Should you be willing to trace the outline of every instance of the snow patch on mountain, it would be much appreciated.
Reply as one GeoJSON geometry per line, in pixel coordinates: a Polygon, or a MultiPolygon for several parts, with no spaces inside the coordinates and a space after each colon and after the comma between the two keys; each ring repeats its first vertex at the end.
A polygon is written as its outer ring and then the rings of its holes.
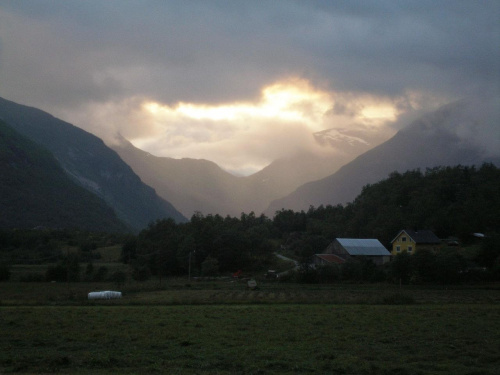
{"type": "Polygon", "coordinates": [[[371,144],[358,136],[353,135],[348,133],[348,131],[344,129],[337,129],[333,128],[322,131],[314,133],[315,139],[321,144],[329,143],[333,146],[342,143],[347,144],[351,146],[364,145],[368,146],[371,144]]]}
{"type": "Polygon", "coordinates": [[[329,146],[335,149],[344,151],[348,151],[349,148],[354,149],[366,149],[371,146],[371,143],[365,139],[361,137],[361,135],[346,129],[332,128],[317,132],[313,134],[313,135],[317,143],[322,146],[329,146]]]}

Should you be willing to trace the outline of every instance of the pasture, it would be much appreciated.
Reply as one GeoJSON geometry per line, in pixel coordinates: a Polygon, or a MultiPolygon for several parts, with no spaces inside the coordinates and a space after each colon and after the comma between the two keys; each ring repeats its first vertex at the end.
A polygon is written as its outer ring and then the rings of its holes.
{"type": "Polygon", "coordinates": [[[181,279],[162,284],[124,285],[124,299],[107,301],[87,301],[86,292],[97,289],[114,289],[113,285],[100,284],[16,283],[0,283],[0,373],[123,374],[161,373],[170,374],[463,374],[497,374],[500,367],[500,292],[496,287],[417,288],[409,286],[403,290],[391,285],[351,285],[317,286],[266,283],[256,291],[247,290],[243,283],[219,282],[187,283],[181,279]]]}

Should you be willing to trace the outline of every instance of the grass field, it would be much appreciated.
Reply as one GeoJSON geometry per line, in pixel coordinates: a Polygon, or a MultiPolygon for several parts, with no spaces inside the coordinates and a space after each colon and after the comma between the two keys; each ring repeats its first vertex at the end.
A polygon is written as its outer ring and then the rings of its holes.
{"type": "Polygon", "coordinates": [[[391,284],[345,284],[323,285],[303,285],[283,283],[259,282],[257,290],[249,290],[246,286],[246,282],[223,281],[189,282],[185,279],[154,280],[140,283],[129,282],[119,287],[115,284],[107,282],[93,283],[30,283],[16,282],[0,283],[0,305],[6,306],[17,305],[31,306],[48,305],[92,305],[106,303],[118,305],[188,305],[211,304],[354,304],[383,304],[398,303],[398,297],[404,297],[402,303],[412,301],[418,304],[500,304],[500,286],[495,284],[487,284],[476,286],[408,286],[399,287],[391,284]],[[108,302],[87,301],[87,294],[92,291],[103,290],[114,290],[118,288],[124,295],[124,299],[108,302]]]}
{"type": "Polygon", "coordinates": [[[242,283],[214,282],[185,284],[185,280],[172,280],[158,288],[158,284],[125,285],[123,299],[97,302],[85,300],[86,292],[97,289],[114,289],[112,284],[0,283],[0,373],[80,373],[114,374],[118,373],[215,374],[499,374],[500,364],[500,290],[494,286],[448,288],[443,287],[407,288],[402,291],[392,285],[346,285],[324,286],[261,284],[259,290],[249,291],[242,283]]]}

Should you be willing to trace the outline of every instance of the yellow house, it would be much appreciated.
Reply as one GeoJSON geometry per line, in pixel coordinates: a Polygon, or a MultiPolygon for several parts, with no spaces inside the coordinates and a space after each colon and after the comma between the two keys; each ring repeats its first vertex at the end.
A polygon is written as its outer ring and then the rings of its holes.
{"type": "Polygon", "coordinates": [[[395,238],[391,241],[392,245],[392,249],[391,254],[396,255],[406,251],[407,253],[412,254],[419,250],[425,248],[434,251],[438,250],[442,245],[441,241],[432,231],[428,230],[422,230],[416,231],[406,229],[408,230],[401,230],[395,238]]]}

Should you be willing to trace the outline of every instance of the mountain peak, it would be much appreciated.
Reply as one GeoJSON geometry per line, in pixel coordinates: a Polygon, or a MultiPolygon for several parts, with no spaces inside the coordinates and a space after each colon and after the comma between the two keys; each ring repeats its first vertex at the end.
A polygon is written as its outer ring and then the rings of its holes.
{"type": "Polygon", "coordinates": [[[283,208],[298,210],[306,209],[312,205],[343,204],[352,201],[361,191],[363,186],[377,182],[395,171],[402,173],[408,170],[431,168],[439,166],[480,165],[486,162],[500,165],[500,110],[500,102],[497,97],[486,99],[466,99],[446,105],[433,112],[423,115],[386,142],[366,152],[341,168],[335,173],[323,179],[305,184],[283,199],[274,201],[265,212],[270,214],[283,208]]]}

